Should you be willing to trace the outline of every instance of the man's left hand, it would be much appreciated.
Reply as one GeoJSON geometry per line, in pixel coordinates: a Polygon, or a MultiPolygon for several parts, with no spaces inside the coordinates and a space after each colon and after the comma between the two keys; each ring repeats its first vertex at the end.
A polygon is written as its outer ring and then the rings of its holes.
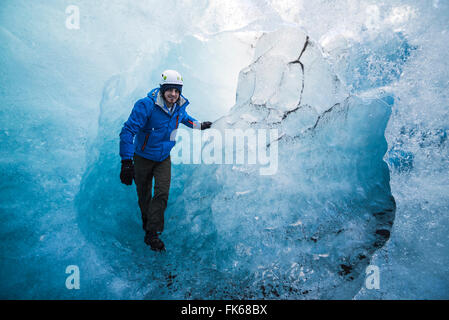
{"type": "Polygon", "coordinates": [[[201,125],[201,130],[204,130],[210,128],[212,124],[212,122],[206,121],[204,122],[202,122],[201,125]]]}

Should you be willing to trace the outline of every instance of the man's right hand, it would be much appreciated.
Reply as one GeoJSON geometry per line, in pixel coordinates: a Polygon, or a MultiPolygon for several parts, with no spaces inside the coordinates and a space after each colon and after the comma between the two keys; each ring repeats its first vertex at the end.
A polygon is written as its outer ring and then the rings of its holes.
{"type": "Polygon", "coordinates": [[[207,121],[201,123],[201,128],[199,129],[203,130],[208,129],[211,127],[212,123],[213,122],[207,121]]]}
{"type": "Polygon", "coordinates": [[[122,160],[121,163],[122,163],[120,177],[121,182],[126,185],[132,185],[132,183],[134,176],[134,168],[133,161],[130,159],[126,159],[128,160],[122,160]]]}

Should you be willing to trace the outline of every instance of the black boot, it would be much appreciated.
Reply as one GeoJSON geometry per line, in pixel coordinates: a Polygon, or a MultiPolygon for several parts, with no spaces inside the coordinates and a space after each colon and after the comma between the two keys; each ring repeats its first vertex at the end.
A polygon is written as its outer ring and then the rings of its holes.
{"type": "Polygon", "coordinates": [[[147,245],[149,245],[152,250],[157,251],[165,251],[165,246],[161,239],[159,238],[157,233],[155,232],[147,232],[144,240],[147,245]]]}

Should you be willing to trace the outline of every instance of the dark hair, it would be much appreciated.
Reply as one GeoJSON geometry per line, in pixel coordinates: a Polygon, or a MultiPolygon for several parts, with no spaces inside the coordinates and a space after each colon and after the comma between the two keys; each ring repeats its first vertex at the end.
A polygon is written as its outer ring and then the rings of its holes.
{"type": "Polygon", "coordinates": [[[182,91],[182,85],[176,84],[162,84],[161,86],[160,84],[160,89],[162,96],[164,95],[165,91],[169,90],[170,89],[177,89],[180,93],[181,95],[182,91]]]}

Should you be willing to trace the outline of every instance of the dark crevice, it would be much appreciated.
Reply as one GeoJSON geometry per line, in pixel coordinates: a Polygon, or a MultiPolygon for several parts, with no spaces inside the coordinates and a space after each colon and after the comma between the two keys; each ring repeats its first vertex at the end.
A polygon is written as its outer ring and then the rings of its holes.
{"type": "MultiPolygon", "coordinates": [[[[301,90],[300,94],[299,101],[296,108],[293,109],[285,112],[282,116],[282,120],[278,122],[274,122],[274,124],[281,124],[284,119],[291,113],[296,111],[300,108],[302,97],[303,94],[305,81],[304,76],[304,66],[300,59],[305,51],[309,44],[309,38],[310,37],[306,36],[306,40],[302,49],[297,59],[288,63],[289,64],[294,64],[298,63],[300,64],[303,76],[302,79],[301,90]]],[[[261,57],[261,56],[255,61],[257,62],[261,57]]],[[[270,48],[267,52],[271,50],[273,48],[270,48]]],[[[266,146],[269,147],[270,143],[266,146]]],[[[279,140],[280,138],[276,139],[279,140]]]]}
{"type": "Polygon", "coordinates": [[[340,106],[340,103],[337,103],[332,106],[332,107],[325,111],[320,115],[318,117],[314,125],[311,129],[312,130],[314,130],[317,126],[320,121],[321,118],[327,113],[331,112],[335,107],[340,106]]]}
{"type": "Polygon", "coordinates": [[[302,86],[299,101],[297,107],[297,108],[286,113],[282,119],[283,119],[290,113],[297,110],[300,106],[302,101],[302,97],[304,89],[305,79],[304,65],[303,64],[300,60],[302,56],[309,44],[309,38],[310,37],[306,36],[306,40],[304,44],[303,48],[299,56],[296,60],[289,63],[290,64],[292,64],[299,63],[301,67],[303,77],[302,78],[302,86]]]}
{"type": "MultiPolygon", "coordinates": [[[[311,131],[315,130],[323,116],[328,113],[332,111],[333,111],[334,108],[340,106],[341,104],[339,103],[337,103],[325,111],[320,115],[318,117],[315,123],[312,127],[307,128],[305,131],[311,131]]],[[[282,135],[275,140],[273,141],[279,141],[283,138],[288,136],[284,135],[286,134],[282,135]]],[[[301,134],[297,135],[292,137],[291,138],[295,140],[301,137],[303,135],[301,134]]],[[[288,112],[290,113],[298,110],[300,108],[298,107],[288,112]]],[[[271,144],[267,144],[267,149],[270,145],[271,144]]],[[[348,100],[348,98],[344,101],[348,100]]],[[[281,123],[280,121],[279,124],[281,123]]]]}
{"type": "Polygon", "coordinates": [[[306,40],[304,46],[299,56],[296,60],[290,62],[290,64],[292,64],[299,63],[304,72],[304,67],[301,61],[300,60],[307,47],[309,43],[309,38],[307,35],[306,40]]]}

